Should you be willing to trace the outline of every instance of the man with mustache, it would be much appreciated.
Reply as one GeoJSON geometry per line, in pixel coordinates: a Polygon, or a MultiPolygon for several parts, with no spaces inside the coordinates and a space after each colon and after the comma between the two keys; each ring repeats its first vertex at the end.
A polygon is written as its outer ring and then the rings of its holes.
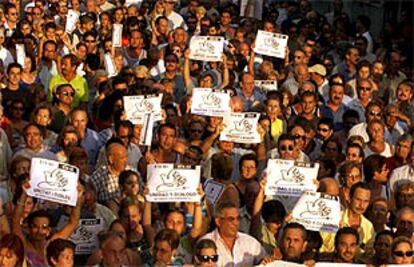
{"type": "Polygon", "coordinates": [[[335,239],[335,253],[323,254],[321,255],[320,260],[322,262],[326,261],[340,263],[346,263],[350,264],[356,262],[356,257],[358,249],[359,241],[359,236],[358,232],[354,229],[350,227],[344,227],[339,230],[336,234],[335,239]]]}

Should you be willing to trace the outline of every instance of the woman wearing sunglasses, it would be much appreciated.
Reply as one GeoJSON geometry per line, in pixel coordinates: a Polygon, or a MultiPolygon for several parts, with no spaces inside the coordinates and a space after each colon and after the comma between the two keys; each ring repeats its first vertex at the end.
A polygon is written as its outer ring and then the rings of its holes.
{"type": "Polygon", "coordinates": [[[194,258],[194,259],[195,266],[206,267],[215,267],[217,266],[218,258],[217,249],[216,245],[214,241],[210,239],[201,239],[196,245],[196,252],[194,258]]]}
{"type": "Polygon", "coordinates": [[[392,250],[391,258],[391,262],[389,263],[396,264],[411,264],[414,262],[413,259],[414,253],[412,245],[413,245],[410,239],[404,236],[400,236],[396,238],[395,238],[391,246],[391,252],[392,250]]]}

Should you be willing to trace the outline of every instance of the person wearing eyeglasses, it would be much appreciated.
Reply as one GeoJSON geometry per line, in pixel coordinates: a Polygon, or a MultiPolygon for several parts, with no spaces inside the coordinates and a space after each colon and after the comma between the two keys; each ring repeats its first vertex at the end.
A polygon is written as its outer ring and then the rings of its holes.
{"type": "Polygon", "coordinates": [[[348,208],[350,204],[351,200],[350,191],[353,185],[357,183],[362,181],[362,175],[361,164],[354,161],[346,161],[339,169],[339,178],[341,186],[340,189],[339,194],[341,202],[341,204],[344,208],[348,208]]]}
{"type": "Polygon", "coordinates": [[[310,162],[309,156],[304,153],[304,152],[306,145],[306,132],[303,126],[296,124],[289,131],[289,133],[293,136],[294,140],[295,147],[299,150],[299,156],[298,160],[306,162],[310,162]]]}
{"type": "Polygon", "coordinates": [[[413,259],[414,253],[413,249],[413,245],[410,239],[404,236],[400,236],[396,238],[395,238],[391,246],[391,252],[392,250],[390,264],[411,264],[414,262],[413,259]]]}
{"type": "Polygon", "coordinates": [[[52,116],[54,119],[50,125],[50,129],[59,134],[63,128],[68,122],[70,117],[70,113],[72,109],[71,107],[75,95],[75,91],[71,84],[62,84],[57,86],[56,91],[54,98],[54,104],[52,108],[52,116]]]}
{"type": "Polygon", "coordinates": [[[269,151],[269,157],[272,158],[278,158],[286,160],[295,160],[299,161],[303,158],[302,153],[299,148],[295,145],[295,139],[293,135],[289,134],[281,134],[278,140],[277,148],[269,151]]]}
{"type": "Polygon", "coordinates": [[[361,79],[357,81],[356,82],[356,86],[357,98],[353,99],[348,105],[349,108],[357,111],[359,115],[360,119],[361,122],[365,122],[365,115],[364,117],[366,107],[367,107],[371,100],[373,85],[371,81],[367,79],[361,79]]]}
{"type": "Polygon", "coordinates": [[[216,267],[218,262],[219,256],[217,253],[217,247],[214,241],[210,239],[203,239],[196,243],[196,251],[193,262],[194,262],[195,266],[200,267],[216,267]]]}
{"type": "Polygon", "coordinates": [[[15,32],[19,18],[18,10],[16,6],[16,5],[10,3],[5,6],[4,11],[6,21],[3,25],[5,29],[6,35],[6,37],[11,37],[14,32],[15,32]]]}

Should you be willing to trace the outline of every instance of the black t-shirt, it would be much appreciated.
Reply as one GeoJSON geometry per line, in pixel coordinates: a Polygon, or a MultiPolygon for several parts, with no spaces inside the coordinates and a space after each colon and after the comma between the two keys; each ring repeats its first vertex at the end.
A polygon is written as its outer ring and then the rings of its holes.
{"type": "Polygon", "coordinates": [[[11,90],[8,88],[1,90],[2,98],[2,104],[5,109],[7,112],[6,113],[10,111],[10,108],[12,101],[17,100],[22,100],[26,103],[28,96],[28,92],[20,87],[18,90],[11,90]]]}

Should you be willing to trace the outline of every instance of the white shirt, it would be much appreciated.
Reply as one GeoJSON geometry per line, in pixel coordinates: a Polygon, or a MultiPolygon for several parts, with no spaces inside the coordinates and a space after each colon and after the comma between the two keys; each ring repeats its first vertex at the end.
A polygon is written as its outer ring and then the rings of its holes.
{"type": "Polygon", "coordinates": [[[414,182],[414,166],[411,164],[406,164],[398,168],[394,169],[388,182],[388,187],[390,191],[391,194],[393,194],[395,189],[398,185],[403,184],[408,181],[414,182]]]}
{"type": "Polygon", "coordinates": [[[179,27],[183,27],[186,32],[188,28],[184,21],[184,20],[181,15],[177,13],[174,11],[172,11],[170,15],[167,17],[170,23],[169,28],[173,30],[174,30],[179,27]]]}
{"type": "MultiPolygon", "coordinates": [[[[366,122],[362,122],[352,127],[349,132],[348,138],[355,135],[358,135],[362,137],[366,143],[369,142],[369,137],[367,131],[367,124],[366,122]]],[[[384,137],[385,141],[392,143],[392,139],[390,134],[387,128],[385,128],[384,137]]]]}
{"type": "Polygon", "coordinates": [[[239,232],[237,238],[233,247],[233,251],[229,251],[228,247],[226,246],[217,229],[205,235],[200,239],[212,239],[215,243],[217,247],[217,253],[219,257],[217,264],[217,266],[223,267],[244,266],[254,266],[267,255],[264,249],[261,245],[256,239],[249,235],[239,232]]]}

